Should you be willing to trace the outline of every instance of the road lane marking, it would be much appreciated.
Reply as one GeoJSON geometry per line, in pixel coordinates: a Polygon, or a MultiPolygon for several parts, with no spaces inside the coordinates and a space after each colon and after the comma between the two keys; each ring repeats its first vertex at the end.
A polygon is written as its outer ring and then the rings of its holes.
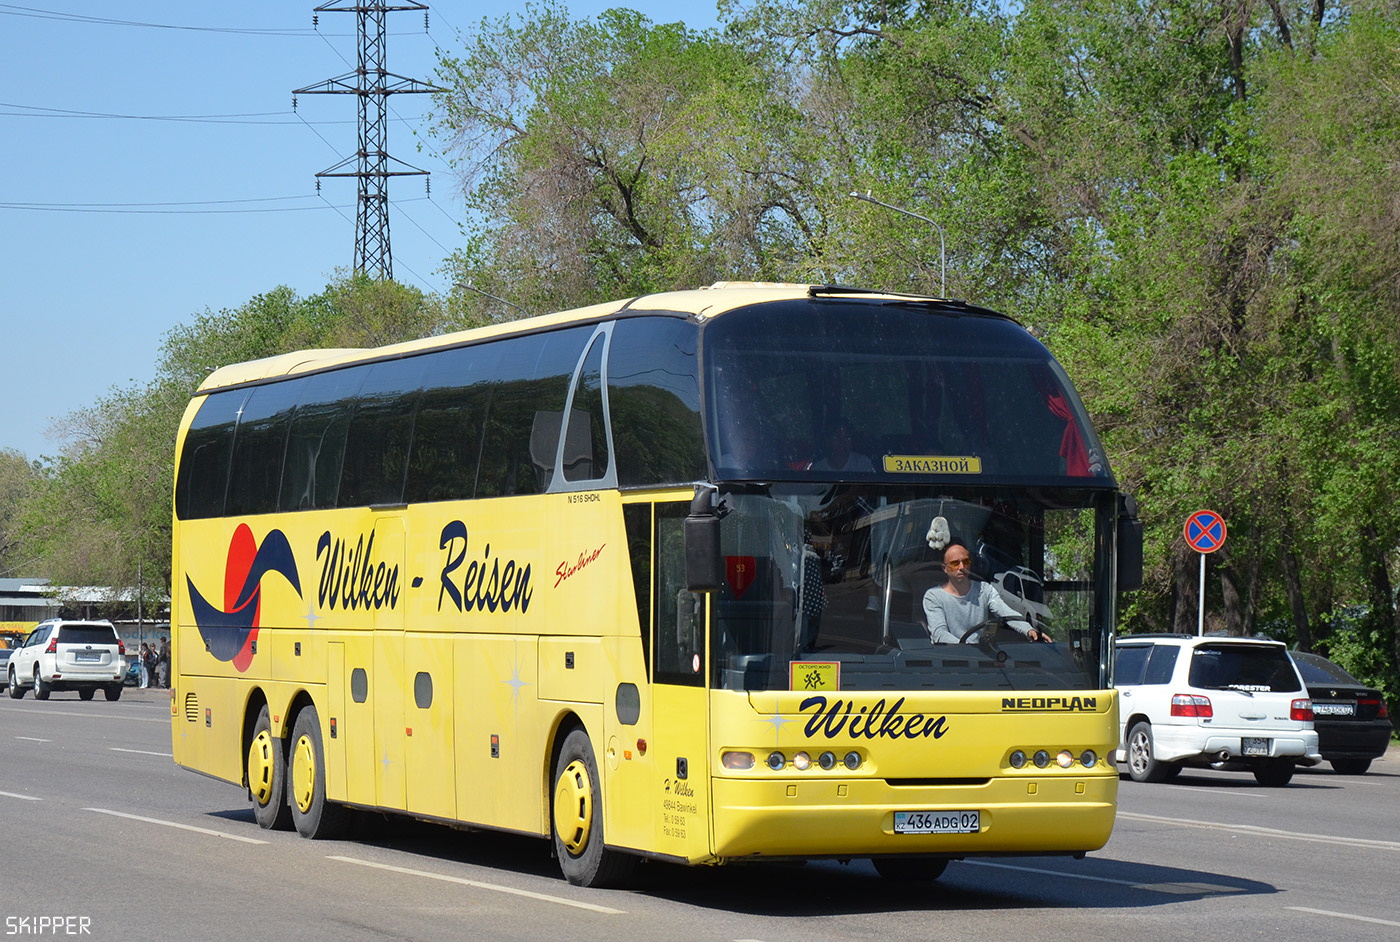
{"type": "Polygon", "coordinates": [[[30,801],[42,801],[43,799],[39,797],[7,792],[0,792],[0,796],[30,801]]]}
{"type": "Polygon", "coordinates": [[[109,747],[109,751],[114,751],[127,753],[141,754],[162,757],[168,757],[173,758],[173,753],[160,752],[125,748],[119,747],[109,747]]]}
{"type": "Polygon", "coordinates": [[[1121,818],[1211,830],[1218,830],[1242,834],[1369,849],[1400,851],[1400,842],[1375,840],[1296,832],[1250,825],[1229,824],[1164,817],[1135,813],[1119,812],[1117,816],[1121,818]]]}
{"type": "Polygon", "coordinates": [[[1204,883],[1146,883],[1142,881],[1127,880],[1095,876],[1067,871],[1038,868],[979,860],[964,859],[959,863],[1065,878],[1122,886],[1142,890],[1179,895],[1202,895],[1220,893],[1236,893],[1243,892],[1237,887],[1204,883]]]}
{"type": "Polygon", "coordinates": [[[125,715],[56,710],[24,709],[26,714],[50,715],[86,719],[105,719],[124,720],[137,722],[160,723],[164,725],[169,725],[170,721],[168,716],[156,717],[157,718],[125,715]]]}
{"type": "Polygon", "coordinates": [[[84,810],[142,822],[160,825],[212,836],[253,844],[268,844],[268,841],[228,833],[181,823],[99,808],[85,808],[84,810]]]}
{"type": "Polygon", "coordinates": [[[626,911],[525,890],[441,874],[378,863],[357,858],[331,855],[327,859],[408,875],[428,878],[486,890],[524,897],[610,915],[625,915],[626,911]]]}
{"type": "Polygon", "coordinates": [[[1285,907],[1293,911],[1363,922],[1387,926],[1400,927],[1400,922],[1370,917],[1305,907],[1285,907]]]}
{"type": "Polygon", "coordinates": [[[39,743],[45,743],[52,742],[52,740],[48,739],[24,736],[16,736],[15,738],[19,740],[29,741],[39,743]]]}

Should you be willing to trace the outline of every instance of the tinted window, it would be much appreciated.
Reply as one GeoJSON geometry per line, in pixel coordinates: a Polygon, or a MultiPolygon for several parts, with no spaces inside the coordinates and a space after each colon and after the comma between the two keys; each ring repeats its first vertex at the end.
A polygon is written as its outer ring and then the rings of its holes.
{"type": "Polygon", "coordinates": [[[1100,447],[1075,393],[1049,353],[1019,325],[1004,319],[940,305],[821,299],[760,304],[713,319],[704,329],[708,433],[718,475],[724,478],[774,480],[858,480],[895,475],[904,480],[952,479],[969,483],[1002,479],[1061,483],[1102,483],[1108,476],[1100,447]],[[849,443],[836,447],[842,428],[848,431],[849,443]]]}
{"type": "Polygon", "coordinates": [[[423,380],[424,391],[420,400],[410,454],[405,501],[416,502],[471,498],[475,494],[477,470],[481,450],[482,426],[491,392],[485,365],[490,359],[490,347],[468,347],[438,352],[428,357],[423,380]]]}
{"type": "Polygon", "coordinates": [[[1206,689],[1223,689],[1238,688],[1276,692],[1293,692],[1301,689],[1301,684],[1286,651],[1280,647],[1257,645],[1201,645],[1194,650],[1189,675],[1190,686],[1206,689]]]}
{"type": "Polygon", "coordinates": [[[1149,659],[1143,683],[1148,684],[1167,684],[1171,682],[1174,668],[1180,649],[1173,645],[1155,645],[1149,659]]]}
{"type": "Polygon", "coordinates": [[[424,362],[422,356],[373,364],[361,386],[347,434],[337,506],[402,503],[414,418],[424,362]]]}
{"type": "Polygon", "coordinates": [[[607,376],[608,396],[619,485],[625,487],[683,483],[701,479],[706,475],[701,422],[695,325],[681,318],[647,317],[623,319],[615,325],[610,347],[607,376]]]}
{"type": "Polygon", "coordinates": [[[1306,684],[1322,684],[1364,686],[1359,680],[1334,663],[1320,656],[1295,651],[1292,657],[1306,684]]]}
{"type": "Polygon", "coordinates": [[[484,426],[476,496],[485,497],[540,493],[546,490],[552,477],[567,389],[583,347],[594,328],[589,327],[507,339],[491,345],[490,392],[484,426]]]}
{"type": "Polygon", "coordinates": [[[223,512],[235,426],[249,391],[242,389],[210,394],[201,405],[187,432],[182,453],[175,502],[178,516],[187,519],[221,516],[223,512]]]}
{"type": "Polygon", "coordinates": [[[563,455],[563,473],[566,481],[585,481],[603,478],[608,472],[609,464],[602,387],[602,366],[606,337],[599,333],[588,351],[573,397],[563,455]]]}
{"type": "Polygon", "coordinates": [[[1114,682],[1115,686],[1137,685],[1142,683],[1151,645],[1135,645],[1133,646],[1119,646],[1116,653],[1114,682]]]}
{"type": "Polygon", "coordinates": [[[244,404],[235,435],[227,500],[224,513],[228,515],[245,515],[275,512],[277,507],[286,438],[299,391],[297,383],[283,382],[253,388],[244,404]]]}
{"type": "Polygon", "coordinates": [[[107,626],[81,625],[66,625],[60,627],[58,642],[66,644],[95,645],[114,645],[118,641],[114,628],[107,626]]]}
{"type": "Polygon", "coordinates": [[[307,510],[335,507],[353,398],[368,371],[368,367],[357,367],[309,376],[296,382],[301,390],[299,404],[293,416],[288,439],[281,489],[280,508],[284,511],[307,510]]]}
{"type": "Polygon", "coordinates": [[[657,567],[656,578],[655,656],[656,660],[655,680],[659,683],[701,686],[704,682],[705,595],[686,590],[685,569],[684,521],[690,507],[686,503],[656,504],[655,537],[657,567]]]}

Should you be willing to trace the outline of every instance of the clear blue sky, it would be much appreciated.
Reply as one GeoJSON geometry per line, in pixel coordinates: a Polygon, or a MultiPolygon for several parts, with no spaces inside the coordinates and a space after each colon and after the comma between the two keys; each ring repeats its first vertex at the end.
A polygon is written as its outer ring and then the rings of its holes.
{"type": "MultiPolygon", "coordinates": [[[[355,13],[320,13],[319,33],[310,27],[317,0],[246,0],[224,4],[131,0],[122,3],[30,0],[31,5],[0,3],[0,335],[0,448],[13,448],[32,458],[58,453],[63,443],[47,434],[55,419],[91,404],[113,388],[150,379],[161,338],[170,328],[206,310],[233,308],[280,284],[312,295],[353,261],[356,180],[326,178],[317,197],[315,175],[356,152],[356,105],[352,95],[305,95],[292,113],[292,90],[352,72],[356,63],[355,13]]],[[[388,150],[400,160],[432,172],[430,199],[419,176],[390,180],[391,236],[396,280],[438,293],[447,288],[439,268],[460,241],[461,202],[456,181],[428,135],[420,117],[430,106],[428,95],[392,95],[388,150]]],[[[458,31],[524,7],[522,2],[431,1],[427,34],[421,13],[390,12],[387,67],[396,74],[431,81],[437,45],[455,52],[458,31]]],[[[714,0],[685,5],[677,0],[573,0],[566,7],[580,18],[617,5],[639,10],[656,22],[681,21],[699,29],[716,25],[714,0]]]]}

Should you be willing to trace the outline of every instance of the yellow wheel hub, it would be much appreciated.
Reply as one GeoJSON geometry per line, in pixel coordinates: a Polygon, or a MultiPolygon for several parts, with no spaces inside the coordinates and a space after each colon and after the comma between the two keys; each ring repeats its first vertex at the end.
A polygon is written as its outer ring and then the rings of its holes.
{"type": "Polygon", "coordinates": [[[593,797],[591,783],[586,766],[581,759],[575,759],[564,769],[557,782],[554,799],[554,820],[556,832],[570,854],[577,856],[586,848],[590,836],[593,813],[593,797]]]}
{"type": "Polygon", "coordinates": [[[275,744],[269,730],[260,730],[250,745],[247,764],[249,787],[254,799],[259,806],[266,806],[273,797],[273,788],[275,753],[275,744]]]}
{"type": "Polygon", "coordinates": [[[306,814],[311,809],[315,794],[316,756],[310,737],[302,736],[295,742],[291,759],[292,793],[294,802],[301,813],[306,814]]]}

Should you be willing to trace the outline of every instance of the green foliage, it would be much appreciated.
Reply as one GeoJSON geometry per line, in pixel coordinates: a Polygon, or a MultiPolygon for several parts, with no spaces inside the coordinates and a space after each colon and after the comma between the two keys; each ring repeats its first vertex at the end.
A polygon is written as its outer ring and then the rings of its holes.
{"type": "MultiPolygon", "coordinates": [[[[466,318],[449,311],[442,301],[402,285],[343,275],[317,295],[303,298],[284,286],[258,296],[237,309],[203,313],[167,332],[151,383],[113,390],[91,406],[67,417],[61,428],[68,442],[62,456],[33,471],[14,504],[29,576],[41,572],[57,584],[109,586],[142,590],[147,613],[168,593],[175,436],[190,397],[208,374],[220,366],[310,347],[370,346],[415,338],[466,324],[466,318]]],[[[6,535],[12,465],[9,454],[0,454],[0,540],[6,535]]]]}

